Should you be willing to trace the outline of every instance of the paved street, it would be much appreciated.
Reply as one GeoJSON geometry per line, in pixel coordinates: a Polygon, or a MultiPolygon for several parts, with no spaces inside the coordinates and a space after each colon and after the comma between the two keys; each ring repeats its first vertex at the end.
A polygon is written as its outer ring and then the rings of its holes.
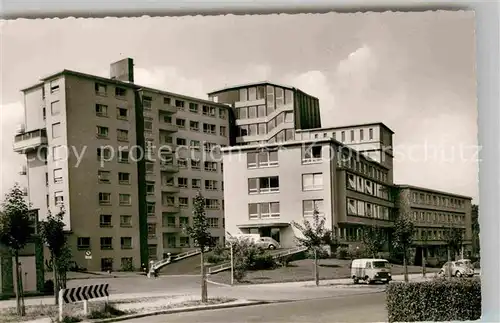
{"type": "Polygon", "coordinates": [[[327,323],[336,322],[387,322],[387,316],[385,306],[385,293],[378,293],[374,294],[367,294],[325,298],[319,299],[259,305],[237,308],[191,312],[183,313],[154,316],[125,321],[129,323],[161,323],[165,322],[174,323],[189,323],[202,322],[206,323],[263,322],[323,322],[327,323]]]}

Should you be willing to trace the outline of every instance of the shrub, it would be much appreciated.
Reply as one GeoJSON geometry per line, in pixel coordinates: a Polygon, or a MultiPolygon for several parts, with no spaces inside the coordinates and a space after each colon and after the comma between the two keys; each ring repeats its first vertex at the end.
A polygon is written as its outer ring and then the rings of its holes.
{"type": "Polygon", "coordinates": [[[237,281],[241,281],[245,276],[247,271],[252,270],[261,270],[274,268],[276,265],[276,263],[272,256],[265,250],[259,247],[252,242],[244,240],[240,240],[233,244],[234,268],[234,277],[237,281]]]}
{"type": "Polygon", "coordinates": [[[415,283],[392,283],[387,287],[386,294],[386,302],[389,322],[444,321],[472,321],[480,319],[481,313],[481,284],[479,279],[438,279],[430,281],[415,283]]]}
{"type": "Polygon", "coordinates": [[[349,252],[347,247],[339,247],[336,252],[336,257],[339,259],[348,259],[349,257],[349,252]]]}
{"type": "Polygon", "coordinates": [[[230,259],[229,258],[224,256],[225,255],[220,255],[212,254],[214,255],[209,255],[207,258],[208,263],[214,264],[218,264],[223,262],[230,261],[230,259]]]}

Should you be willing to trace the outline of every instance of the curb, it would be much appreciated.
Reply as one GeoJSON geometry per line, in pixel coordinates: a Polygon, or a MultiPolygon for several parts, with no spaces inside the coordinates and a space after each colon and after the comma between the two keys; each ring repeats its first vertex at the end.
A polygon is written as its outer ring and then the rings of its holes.
{"type": "Polygon", "coordinates": [[[206,282],[214,285],[226,287],[234,287],[229,284],[215,282],[207,279],[206,282]]]}
{"type": "Polygon", "coordinates": [[[203,306],[197,306],[176,308],[163,310],[154,312],[133,314],[121,316],[113,318],[98,320],[87,321],[83,321],[83,323],[108,323],[140,318],[151,316],[171,314],[209,310],[222,309],[251,306],[267,304],[273,302],[263,301],[248,301],[244,303],[236,303],[218,304],[203,306]]]}

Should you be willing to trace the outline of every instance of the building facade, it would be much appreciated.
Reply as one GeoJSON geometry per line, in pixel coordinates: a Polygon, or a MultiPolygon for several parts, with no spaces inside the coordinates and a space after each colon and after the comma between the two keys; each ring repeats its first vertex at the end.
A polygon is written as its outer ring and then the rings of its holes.
{"type": "Polygon", "coordinates": [[[71,232],[70,239],[74,259],[79,266],[92,270],[115,270],[132,267],[137,268],[152,259],[162,258],[166,252],[177,253],[193,248],[193,244],[180,227],[191,224],[192,200],[199,189],[206,198],[207,213],[214,237],[221,239],[224,235],[222,164],[216,153],[207,153],[211,148],[229,145],[231,112],[226,105],[144,87],[134,84],[132,59],[126,59],[112,64],[110,79],[66,70],[45,78],[39,83],[24,90],[25,119],[14,139],[14,150],[25,155],[27,161],[21,172],[27,176],[29,201],[39,210],[42,221],[48,212],[57,212],[60,207],[64,207],[66,229],[71,232]],[[85,256],[85,251],[92,251],[91,259],[85,256]]]}

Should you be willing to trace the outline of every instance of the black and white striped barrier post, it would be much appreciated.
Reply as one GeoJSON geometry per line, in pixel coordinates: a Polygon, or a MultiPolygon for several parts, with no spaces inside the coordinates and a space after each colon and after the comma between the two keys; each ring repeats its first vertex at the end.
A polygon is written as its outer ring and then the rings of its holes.
{"type": "Polygon", "coordinates": [[[98,285],[89,285],[66,289],[61,289],[58,294],[59,316],[59,321],[62,322],[63,318],[63,304],[68,303],[83,302],[84,307],[83,308],[84,315],[88,315],[88,300],[106,297],[108,300],[109,294],[109,284],[100,284],[98,285]]]}

